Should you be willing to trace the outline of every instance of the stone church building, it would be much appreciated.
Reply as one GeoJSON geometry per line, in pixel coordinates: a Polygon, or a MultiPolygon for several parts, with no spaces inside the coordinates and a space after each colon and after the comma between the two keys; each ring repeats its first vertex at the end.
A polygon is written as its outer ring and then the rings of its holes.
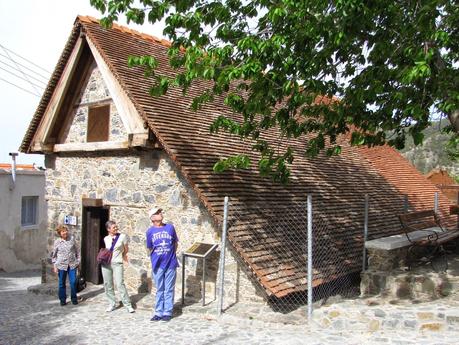
{"type": "MultiPolygon", "coordinates": [[[[285,219],[293,204],[306,200],[306,194],[313,194],[315,216],[325,218],[331,233],[326,236],[317,236],[317,245],[330,253],[317,262],[314,286],[337,278],[336,263],[345,264],[348,273],[359,271],[361,263],[364,194],[368,194],[371,199],[369,237],[374,238],[397,233],[401,230],[396,215],[401,212],[405,194],[409,196],[411,209],[429,207],[438,189],[429,182],[392,148],[382,147],[373,149],[352,147],[342,140],[343,153],[337,157],[319,156],[313,159],[298,155],[291,167],[292,180],[286,187],[259,176],[256,165],[244,171],[231,171],[220,174],[212,173],[212,166],[219,159],[238,153],[247,153],[255,163],[258,155],[250,150],[251,143],[225,133],[210,134],[208,129],[213,120],[222,114],[237,119],[241,115],[233,114],[219,98],[196,112],[190,110],[191,99],[204,87],[196,82],[185,96],[177,88],[160,97],[149,96],[150,82],[140,67],[128,68],[127,60],[130,55],[153,55],[159,61],[159,73],[174,74],[167,60],[168,42],[115,24],[111,29],[102,28],[95,18],[79,16],[76,20],[69,38],[21,145],[21,152],[44,154],[46,167],[46,196],[48,212],[48,249],[51,250],[55,237],[54,228],[68,218],[76,221],[69,227],[81,244],[82,270],[89,282],[100,283],[101,277],[96,264],[96,256],[106,232],[103,224],[109,219],[116,221],[122,231],[130,236],[129,264],[126,268],[127,284],[132,291],[142,292],[152,289],[149,259],[145,247],[145,232],[149,225],[148,209],[157,204],[163,208],[166,221],[175,224],[180,241],[179,252],[184,251],[196,242],[219,243],[223,217],[223,199],[229,195],[230,209],[228,236],[229,245],[225,267],[225,305],[240,300],[259,300],[263,298],[282,298],[292,293],[304,292],[306,288],[306,231],[302,218],[306,211],[285,219]]],[[[186,289],[188,295],[200,297],[201,265],[192,260],[186,267],[186,289]]],[[[207,292],[211,296],[216,283],[219,250],[208,263],[207,292]]],[[[278,145],[290,145],[298,153],[303,152],[305,144],[298,138],[278,145]]],[[[445,216],[449,200],[440,195],[440,207],[445,216]]],[[[178,275],[176,296],[180,296],[180,273],[178,275]]]]}

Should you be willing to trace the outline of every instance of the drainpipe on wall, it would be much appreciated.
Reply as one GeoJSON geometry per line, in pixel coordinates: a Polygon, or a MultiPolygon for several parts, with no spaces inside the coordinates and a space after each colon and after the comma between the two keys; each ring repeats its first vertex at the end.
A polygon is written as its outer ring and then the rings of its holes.
{"type": "Polygon", "coordinates": [[[15,188],[16,180],[16,156],[18,156],[18,153],[14,152],[8,154],[12,157],[12,167],[11,171],[12,177],[12,182],[10,185],[10,190],[12,190],[15,188]]]}

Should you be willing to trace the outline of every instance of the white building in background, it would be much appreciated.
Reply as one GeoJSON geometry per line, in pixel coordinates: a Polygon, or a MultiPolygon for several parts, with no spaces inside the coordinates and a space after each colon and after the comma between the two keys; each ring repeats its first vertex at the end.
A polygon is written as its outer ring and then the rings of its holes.
{"type": "Polygon", "coordinates": [[[46,256],[47,236],[47,211],[44,197],[45,187],[45,176],[44,171],[38,169],[31,165],[0,164],[0,269],[9,272],[40,268],[40,259],[46,256]]]}

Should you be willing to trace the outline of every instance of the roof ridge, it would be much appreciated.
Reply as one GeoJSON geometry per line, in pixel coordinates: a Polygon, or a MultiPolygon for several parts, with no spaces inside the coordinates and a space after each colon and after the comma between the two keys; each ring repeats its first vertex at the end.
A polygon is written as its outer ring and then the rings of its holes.
{"type": "MultiPolygon", "coordinates": [[[[114,22],[111,28],[119,31],[125,33],[127,33],[145,40],[162,45],[167,48],[171,47],[172,43],[164,38],[160,38],[156,36],[141,32],[123,25],[114,22]]],[[[100,20],[91,16],[78,15],[76,19],[82,23],[91,23],[100,24],[100,20]]]]}

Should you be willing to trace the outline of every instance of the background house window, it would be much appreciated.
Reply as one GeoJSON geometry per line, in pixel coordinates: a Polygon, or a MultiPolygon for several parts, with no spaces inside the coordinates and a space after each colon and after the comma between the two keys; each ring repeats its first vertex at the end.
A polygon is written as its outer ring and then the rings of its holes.
{"type": "Polygon", "coordinates": [[[24,226],[28,226],[35,225],[37,224],[38,216],[37,218],[38,212],[38,203],[39,197],[37,196],[24,196],[23,198],[22,196],[21,218],[21,225],[24,226]]]}
{"type": "Polygon", "coordinates": [[[94,107],[89,107],[88,112],[87,135],[87,142],[91,142],[108,141],[109,137],[109,131],[110,109],[110,105],[106,105],[102,106],[94,107]]]}

